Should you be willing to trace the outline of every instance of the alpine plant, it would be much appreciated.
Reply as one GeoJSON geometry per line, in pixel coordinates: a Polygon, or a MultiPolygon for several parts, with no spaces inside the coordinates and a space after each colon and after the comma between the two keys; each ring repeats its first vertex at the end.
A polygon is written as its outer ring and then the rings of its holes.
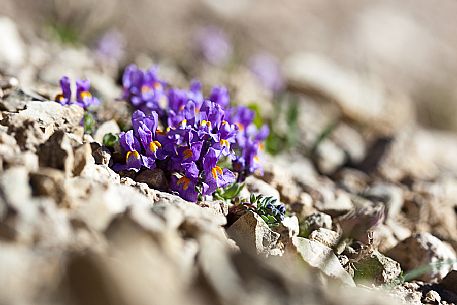
{"type": "Polygon", "coordinates": [[[211,195],[218,189],[224,188],[236,182],[242,182],[248,176],[256,172],[262,173],[259,157],[261,145],[269,133],[268,127],[257,128],[253,123],[255,112],[244,106],[232,106],[228,90],[223,86],[213,87],[208,97],[203,96],[201,82],[193,81],[188,89],[181,89],[172,87],[158,77],[156,69],[140,70],[135,65],[127,66],[122,79],[123,89],[123,97],[136,109],[132,116],[132,130],[120,133],[119,140],[122,157],[121,161],[113,165],[114,171],[139,171],[144,168],[150,169],[159,168],[165,172],[169,179],[171,191],[178,194],[186,200],[195,202],[204,196],[211,195]]]}

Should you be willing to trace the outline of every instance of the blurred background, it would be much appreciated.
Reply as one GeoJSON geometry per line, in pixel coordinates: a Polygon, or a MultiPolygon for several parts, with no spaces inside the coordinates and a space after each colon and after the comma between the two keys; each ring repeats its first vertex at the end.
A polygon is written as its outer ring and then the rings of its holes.
{"type": "MultiPolygon", "coordinates": [[[[406,99],[412,101],[420,125],[445,130],[457,131],[457,122],[454,118],[457,111],[457,51],[456,20],[457,2],[450,0],[433,1],[427,0],[401,1],[378,0],[374,1],[352,0],[289,0],[285,1],[263,0],[196,0],[192,1],[176,0],[161,1],[147,0],[101,0],[97,1],[35,0],[0,0],[2,14],[13,19],[26,43],[39,37],[45,41],[56,40],[75,45],[96,46],[107,33],[115,34],[105,38],[106,42],[121,45],[123,50],[115,55],[121,57],[121,66],[134,61],[143,53],[156,60],[172,62],[187,74],[196,74],[195,69],[202,68],[194,62],[195,44],[203,44],[201,36],[222,34],[228,45],[216,49],[224,49],[226,54],[207,54],[208,61],[220,66],[233,67],[233,63],[252,63],[257,53],[268,54],[267,60],[276,59],[290,87],[300,87],[300,80],[320,72],[338,82],[344,77],[343,83],[353,76],[365,82],[380,84],[385,91],[392,92],[396,103],[404,103],[406,99]]],[[[209,45],[225,44],[216,38],[209,45]]],[[[387,103],[382,108],[391,106],[387,103]]]]}

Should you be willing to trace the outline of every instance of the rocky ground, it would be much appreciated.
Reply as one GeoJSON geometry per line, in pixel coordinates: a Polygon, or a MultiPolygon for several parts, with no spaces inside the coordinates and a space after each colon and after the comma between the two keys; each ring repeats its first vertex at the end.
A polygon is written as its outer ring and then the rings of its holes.
{"type": "MultiPolygon", "coordinates": [[[[275,196],[287,206],[287,216],[281,225],[270,227],[254,212],[234,213],[227,202],[217,199],[192,204],[168,193],[157,191],[161,176],[148,170],[131,177],[120,176],[110,169],[110,151],[103,146],[103,136],[109,132],[119,132],[119,126],[129,120],[129,109],[125,103],[115,100],[121,93],[116,82],[118,67],[94,60],[93,52],[83,47],[65,47],[37,40],[25,46],[9,19],[2,19],[0,25],[12,52],[1,52],[0,103],[0,304],[360,304],[457,304],[457,158],[457,136],[424,129],[417,125],[411,100],[400,92],[387,90],[383,85],[314,55],[302,55],[289,58],[284,66],[287,85],[285,104],[295,101],[297,107],[295,125],[283,114],[276,116],[272,94],[263,90],[242,66],[224,73],[210,66],[194,72],[206,82],[225,81],[242,104],[256,98],[264,116],[274,118],[274,131],[279,134],[294,134],[295,141],[290,150],[264,156],[265,175],[247,178],[245,192],[275,196]],[[75,105],[62,106],[52,100],[58,91],[57,80],[64,73],[87,76],[104,103],[94,112],[98,124],[92,135],[85,134],[82,125],[83,109],[75,105]]],[[[161,67],[166,78],[178,84],[186,84],[188,78],[175,66],[166,62],[161,67]]]]}

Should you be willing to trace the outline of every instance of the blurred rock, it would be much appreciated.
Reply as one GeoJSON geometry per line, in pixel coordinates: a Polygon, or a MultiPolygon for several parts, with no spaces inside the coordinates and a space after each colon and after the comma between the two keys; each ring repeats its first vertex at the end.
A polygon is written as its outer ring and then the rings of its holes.
{"type": "Polygon", "coordinates": [[[277,246],[277,242],[281,234],[272,231],[260,216],[253,212],[249,211],[242,216],[226,230],[229,237],[235,240],[242,250],[251,251],[255,253],[268,255],[273,252],[277,246]]]}
{"type": "Polygon", "coordinates": [[[352,238],[356,240],[360,241],[366,244],[368,243],[368,235],[370,231],[374,231],[377,227],[381,225],[385,217],[384,214],[384,204],[373,204],[370,202],[366,202],[365,205],[359,206],[356,207],[343,216],[337,218],[337,221],[341,228],[344,238],[352,238]]]}
{"type": "Polygon", "coordinates": [[[349,125],[345,124],[339,123],[336,128],[331,134],[331,138],[345,153],[348,159],[352,164],[356,164],[361,161],[365,158],[367,149],[365,140],[360,133],[349,125]]]}
{"type": "Polygon", "coordinates": [[[335,189],[331,184],[327,183],[319,185],[317,189],[311,189],[311,196],[315,196],[315,206],[318,210],[328,214],[334,217],[337,216],[342,215],[348,212],[353,209],[353,204],[351,200],[351,196],[343,190],[339,189],[335,189]]]}
{"type": "Polygon", "coordinates": [[[20,148],[35,151],[37,146],[45,141],[57,130],[62,130],[68,132],[73,132],[82,137],[83,129],[80,125],[83,115],[83,109],[75,105],[64,107],[54,102],[39,102],[33,101],[27,103],[27,108],[16,113],[5,113],[1,124],[8,127],[8,133],[14,136],[20,148]]]}
{"type": "Polygon", "coordinates": [[[366,124],[373,128],[385,133],[394,131],[414,121],[411,101],[402,95],[390,93],[375,76],[359,75],[353,71],[344,69],[338,66],[325,57],[314,54],[304,53],[297,53],[287,59],[284,68],[286,76],[291,86],[304,93],[319,96],[336,103],[341,109],[343,115],[357,122],[366,124]]]}
{"type": "Polygon", "coordinates": [[[110,121],[103,122],[98,128],[95,133],[94,138],[98,143],[103,144],[103,138],[106,134],[110,133],[113,134],[118,134],[120,133],[120,129],[116,121],[114,120],[108,120],[110,121]]]}
{"type": "Polygon", "coordinates": [[[354,268],[354,281],[358,283],[374,283],[377,285],[387,284],[392,283],[400,277],[402,271],[399,263],[395,261],[390,258],[385,256],[377,251],[374,251],[368,255],[358,260],[353,264],[354,268]]]}
{"type": "Polygon", "coordinates": [[[316,165],[320,172],[326,175],[330,175],[336,172],[346,161],[346,155],[344,151],[333,142],[329,140],[323,140],[318,146],[315,153],[316,165]]]}
{"type": "Polygon", "coordinates": [[[298,236],[300,228],[299,227],[299,222],[297,217],[296,216],[293,216],[289,217],[285,217],[279,225],[273,228],[274,231],[280,234],[280,240],[285,244],[289,242],[291,237],[298,236]]]}
{"type": "Polygon", "coordinates": [[[111,152],[107,147],[101,146],[97,144],[91,143],[92,149],[92,155],[96,164],[100,164],[108,166],[110,164],[111,158],[111,152]]]}
{"type": "Polygon", "coordinates": [[[92,150],[90,144],[86,142],[80,145],[74,149],[74,156],[73,175],[77,176],[79,175],[87,168],[95,165],[95,162],[93,157],[92,156],[92,150]]]}
{"type": "Polygon", "coordinates": [[[425,233],[417,233],[401,242],[394,248],[387,253],[387,255],[400,263],[404,269],[408,271],[417,268],[424,266],[429,266],[432,270],[420,276],[419,279],[426,281],[439,280],[445,277],[450,270],[457,268],[457,264],[455,262],[457,258],[454,250],[449,246],[429,233],[423,232],[425,233]]]}
{"type": "Polygon", "coordinates": [[[0,64],[3,69],[8,69],[17,68],[23,64],[26,58],[26,51],[25,46],[20,36],[15,23],[10,19],[6,17],[0,17],[0,31],[2,34],[0,38],[0,45],[6,46],[8,47],[3,47],[0,51],[0,64]]]}
{"type": "Polygon", "coordinates": [[[310,235],[309,234],[309,239],[315,241],[319,242],[324,245],[330,248],[335,248],[341,241],[341,234],[331,230],[323,228],[319,228],[319,229],[312,231],[310,235]]]}
{"type": "Polygon", "coordinates": [[[430,290],[426,295],[424,301],[428,303],[436,303],[440,304],[441,302],[441,298],[437,291],[430,290]]]}
{"type": "Polygon", "coordinates": [[[73,175],[73,170],[75,165],[75,161],[74,148],[82,144],[72,136],[60,130],[56,132],[44,143],[39,146],[37,152],[39,159],[40,167],[48,167],[58,169],[64,171],[66,176],[69,177],[73,175]]]}
{"type": "Polygon", "coordinates": [[[147,169],[140,172],[135,178],[136,181],[146,183],[150,188],[154,189],[163,190],[167,190],[168,188],[168,181],[162,169],[156,168],[151,170],[147,169]]]}
{"type": "Polygon", "coordinates": [[[292,242],[286,250],[287,254],[296,253],[307,263],[311,266],[317,268],[330,278],[334,278],[349,286],[355,286],[354,282],[351,276],[344,270],[339,261],[331,249],[318,242],[299,237],[292,238],[292,242]]]}
{"type": "Polygon", "coordinates": [[[264,181],[252,176],[246,178],[245,182],[246,184],[246,188],[250,193],[261,194],[265,196],[271,196],[278,199],[280,198],[280,195],[278,191],[269,184],[264,181]]]}
{"type": "Polygon", "coordinates": [[[300,225],[300,235],[303,237],[308,237],[310,233],[321,228],[329,230],[333,229],[332,228],[332,220],[331,216],[326,214],[322,212],[315,212],[309,216],[304,219],[300,225]]]}

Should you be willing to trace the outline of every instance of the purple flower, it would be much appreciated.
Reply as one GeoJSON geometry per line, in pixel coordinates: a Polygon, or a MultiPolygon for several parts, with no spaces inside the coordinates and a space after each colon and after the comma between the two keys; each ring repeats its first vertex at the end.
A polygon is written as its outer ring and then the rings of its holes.
{"type": "Polygon", "coordinates": [[[207,153],[203,160],[203,168],[205,175],[205,185],[204,194],[211,194],[218,188],[222,188],[235,181],[235,175],[229,170],[225,168],[223,169],[216,164],[219,159],[218,152],[214,148],[210,148],[207,153]]]}
{"type": "Polygon", "coordinates": [[[70,105],[71,103],[71,85],[69,77],[65,76],[63,76],[60,80],[60,84],[62,92],[63,93],[59,94],[55,97],[55,101],[58,102],[62,105],[70,105]]]}
{"type": "Polygon", "coordinates": [[[90,87],[90,82],[87,80],[77,80],[76,83],[77,90],[76,91],[76,101],[72,101],[71,83],[69,77],[63,76],[60,80],[60,84],[62,92],[55,97],[55,101],[63,105],[70,105],[75,104],[87,110],[91,106],[95,106],[99,104],[99,100],[91,95],[89,91],[90,87]]]}
{"type": "Polygon", "coordinates": [[[212,102],[219,104],[223,108],[227,107],[230,103],[230,96],[228,91],[226,87],[220,86],[215,86],[217,87],[213,87],[209,98],[212,102]]]}
{"type": "Polygon", "coordinates": [[[130,170],[139,171],[143,164],[143,156],[140,154],[141,150],[141,146],[139,141],[134,135],[133,130],[126,132],[122,132],[119,136],[119,142],[125,156],[125,164],[115,164],[114,167],[115,171],[130,170]]]}
{"type": "Polygon", "coordinates": [[[113,62],[111,61],[117,62],[124,56],[125,50],[125,46],[126,44],[123,36],[119,31],[112,30],[105,33],[100,39],[97,43],[95,51],[96,52],[96,56],[102,60],[108,61],[113,62]]]}
{"type": "Polygon", "coordinates": [[[90,87],[90,81],[88,80],[77,80],[76,83],[77,90],[76,93],[76,104],[85,109],[86,109],[90,106],[94,105],[94,106],[99,104],[99,100],[97,98],[93,97],[89,91],[90,87]]]}
{"type": "Polygon", "coordinates": [[[176,192],[184,199],[193,202],[197,202],[199,193],[196,189],[196,179],[187,177],[182,175],[179,179],[175,174],[171,178],[171,189],[176,192]]]}
{"type": "Polygon", "coordinates": [[[232,54],[232,46],[230,42],[225,34],[222,29],[212,26],[200,28],[196,31],[195,37],[196,49],[203,57],[207,62],[213,65],[218,65],[218,66],[226,64],[229,61],[232,54]]]}
{"type": "Polygon", "coordinates": [[[161,113],[161,104],[166,103],[167,96],[166,95],[165,88],[166,84],[157,77],[157,68],[152,68],[146,71],[142,71],[135,65],[129,65],[125,70],[122,78],[123,90],[123,98],[129,101],[135,108],[147,113],[154,111],[161,113]]]}
{"type": "Polygon", "coordinates": [[[205,98],[202,93],[202,85],[197,81],[192,81],[188,89],[166,88],[165,82],[157,78],[156,68],[143,71],[132,65],[126,68],[123,77],[124,96],[136,109],[132,116],[133,130],[121,135],[120,141],[125,162],[114,165],[116,170],[129,169],[138,170],[143,167],[150,168],[158,167],[164,171],[170,180],[170,189],[186,200],[195,201],[201,196],[211,195],[219,188],[223,188],[236,181],[242,181],[248,175],[261,170],[258,155],[261,143],[268,134],[268,127],[257,129],[253,123],[255,112],[244,106],[231,108],[229,91],[221,85],[212,89],[209,97],[205,98]],[[224,160],[231,161],[236,174],[229,169],[220,167],[224,160]],[[164,131],[158,129],[163,123],[164,131]]]}
{"type": "Polygon", "coordinates": [[[265,87],[273,91],[273,92],[277,92],[284,88],[284,81],[278,60],[270,54],[266,53],[260,53],[250,58],[248,65],[252,72],[262,84],[265,87]]]}

